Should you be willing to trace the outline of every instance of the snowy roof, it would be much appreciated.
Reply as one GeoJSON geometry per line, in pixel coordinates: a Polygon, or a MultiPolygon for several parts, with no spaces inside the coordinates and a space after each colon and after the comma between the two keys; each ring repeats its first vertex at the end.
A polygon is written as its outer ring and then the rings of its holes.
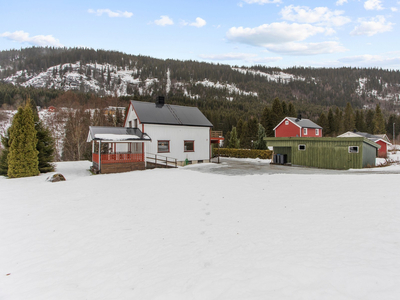
{"type": "Polygon", "coordinates": [[[146,133],[142,133],[138,128],[116,127],[94,126],[90,126],[88,135],[87,142],[91,142],[93,140],[117,141],[130,141],[134,140],[143,141],[150,141],[151,139],[146,133]]]}
{"type": "Polygon", "coordinates": [[[187,126],[214,127],[213,125],[203,114],[197,107],[191,107],[174,105],[166,104],[162,105],[158,105],[155,103],[136,101],[131,100],[131,103],[141,123],[146,124],[182,125],[187,126]]]}

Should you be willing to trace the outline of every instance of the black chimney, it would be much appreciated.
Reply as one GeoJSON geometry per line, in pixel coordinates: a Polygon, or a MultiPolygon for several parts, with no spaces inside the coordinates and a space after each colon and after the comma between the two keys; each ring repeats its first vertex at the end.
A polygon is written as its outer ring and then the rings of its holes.
{"type": "Polygon", "coordinates": [[[163,106],[165,102],[165,97],[163,96],[158,96],[157,98],[156,105],[159,106],[163,106]]]}
{"type": "Polygon", "coordinates": [[[300,119],[302,118],[301,114],[298,114],[296,121],[302,120],[300,119]]]}

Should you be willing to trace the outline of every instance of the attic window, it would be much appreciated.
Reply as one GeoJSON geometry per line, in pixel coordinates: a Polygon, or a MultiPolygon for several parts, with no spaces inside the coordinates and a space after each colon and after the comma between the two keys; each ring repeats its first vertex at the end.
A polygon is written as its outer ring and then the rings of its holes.
{"type": "Polygon", "coordinates": [[[351,153],[359,153],[359,147],[357,146],[349,146],[348,148],[348,152],[351,153]]]}
{"type": "Polygon", "coordinates": [[[288,125],[289,123],[289,121],[287,119],[285,122],[285,125],[288,125]]]}
{"type": "Polygon", "coordinates": [[[299,144],[298,146],[298,150],[303,151],[307,150],[306,149],[306,145],[302,144],[299,144]]]}

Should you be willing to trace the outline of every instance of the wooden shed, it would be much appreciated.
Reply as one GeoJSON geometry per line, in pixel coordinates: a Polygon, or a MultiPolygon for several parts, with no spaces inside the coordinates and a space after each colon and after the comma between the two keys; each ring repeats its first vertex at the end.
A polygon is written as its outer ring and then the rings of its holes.
{"type": "Polygon", "coordinates": [[[293,165],[330,169],[339,169],[362,168],[371,166],[375,166],[375,161],[379,145],[363,137],[341,138],[310,138],[291,137],[287,138],[265,138],[267,145],[273,147],[274,154],[277,154],[280,159],[275,163],[285,163],[293,165]]]}

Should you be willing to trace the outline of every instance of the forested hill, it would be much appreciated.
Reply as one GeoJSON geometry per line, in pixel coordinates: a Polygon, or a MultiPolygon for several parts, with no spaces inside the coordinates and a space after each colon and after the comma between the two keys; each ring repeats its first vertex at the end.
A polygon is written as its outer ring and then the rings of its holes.
{"type": "MultiPolygon", "coordinates": [[[[99,96],[152,96],[164,94],[168,97],[188,98],[200,101],[210,99],[221,101],[242,102],[250,102],[269,104],[277,97],[288,102],[292,102],[299,108],[306,106],[311,107],[315,105],[319,107],[332,106],[345,107],[348,101],[355,108],[374,108],[378,102],[384,111],[396,112],[400,109],[400,72],[380,69],[340,68],[306,68],[296,67],[283,69],[260,66],[244,67],[205,63],[194,61],[164,60],[143,56],[131,55],[115,51],[96,50],[84,48],[52,48],[35,47],[18,50],[0,51],[0,82],[29,87],[62,90],[72,90],[95,93],[99,96]]],[[[4,103],[12,104],[12,97],[0,96],[0,106],[4,103]]]]}

